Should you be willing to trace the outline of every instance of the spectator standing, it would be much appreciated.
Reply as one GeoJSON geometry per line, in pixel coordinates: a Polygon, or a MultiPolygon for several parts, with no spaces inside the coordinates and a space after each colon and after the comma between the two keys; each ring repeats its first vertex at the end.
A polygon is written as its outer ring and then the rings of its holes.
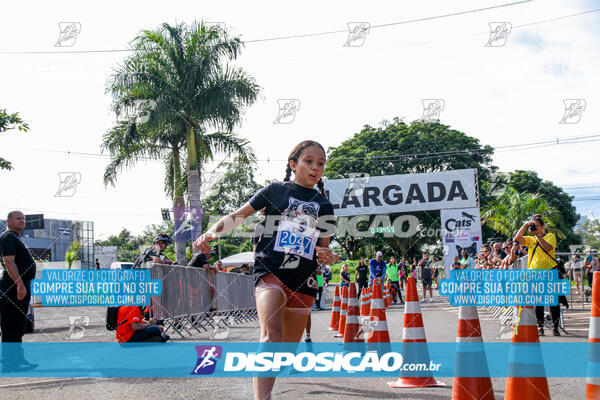
{"type": "MultiPolygon", "coordinates": [[[[554,269],[558,264],[555,258],[556,238],[553,233],[547,233],[542,216],[536,213],[529,221],[525,222],[515,237],[523,245],[529,248],[528,269],[554,269]],[[535,236],[524,236],[527,228],[535,236]]],[[[560,314],[560,305],[549,306],[553,325],[553,336],[560,336],[558,329],[560,314]]],[[[540,336],[544,336],[544,306],[536,306],[535,311],[539,334],[540,336]]]]}
{"type": "Polygon", "coordinates": [[[583,295],[584,290],[583,289],[583,275],[582,264],[581,259],[579,255],[572,255],[570,265],[570,269],[575,283],[576,291],[576,295],[583,295]],[[580,289],[581,286],[581,291],[580,289]]]}
{"type": "Polygon", "coordinates": [[[20,237],[25,227],[25,215],[19,211],[11,211],[7,217],[7,228],[0,236],[0,260],[4,269],[0,278],[0,328],[2,335],[2,372],[9,372],[13,370],[29,369],[38,366],[27,361],[20,343],[25,332],[26,318],[30,300],[30,283],[36,274],[36,265],[29,250],[20,237]]]}
{"type": "Polygon", "coordinates": [[[383,260],[383,256],[381,251],[376,252],[376,258],[370,260],[369,267],[370,274],[369,275],[369,287],[373,287],[373,281],[376,279],[381,279],[381,284],[386,281],[386,264],[383,260]]]}
{"type": "Polygon", "coordinates": [[[464,267],[463,263],[459,262],[458,257],[459,256],[454,256],[453,258],[453,262],[450,267],[452,269],[450,270],[460,269],[464,269],[467,267],[464,267]]]}
{"type": "Polygon", "coordinates": [[[585,269],[587,276],[589,286],[591,291],[593,285],[593,275],[595,271],[598,271],[598,260],[596,256],[591,253],[596,252],[595,248],[594,250],[588,250],[587,255],[585,259],[585,269]]]}
{"type": "Polygon", "coordinates": [[[473,268],[474,266],[474,261],[470,258],[466,249],[462,249],[461,254],[460,262],[461,266],[462,269],[466,269],[473,268]]]}
{"type": "Polygon", "coordinates": [[[349,287],[350,283],[351,283],[350,279],[350,275],[348,271],[348,264],[347,263],[343,264],[342,269],[340,272],[340,283],[341,287],[349,287]]]}
{"type": "Polygon", "coordinates": [[[356,269],[354,278],[358,286],[358,290],[357,295],[359,299],[361,293],[364,288],[368,287],[369,283],[369,267],[367,266],[363,257],[361,257],[358,265],[356,269]]]}
{"type": "Polygon", "coordinates": [[[95,266],[96,270],[99,270],[100,269],[100,265],[99,260],[97,257],[95,260],[95,266]]]}
{"type": "Polygon", "coordinates": [[[432,263],[427,253],[423,253],[423,257],[418,264],[420,268],[421,274],[421,278],[423,289],[423,297],[422,301],[425,302],[426,300],[426,292],[429,288],[430,300],[431,303],[433,297],[432,290],[432,282],[433,274],[432,267],[433,269],[432,263]]]}
{"type": "Polygon", "coordinates": [[[324,310],[324,309],[321,304],[322,297],[323,293],[323,275],[321,267],[319,266],[316,271],[315,274],[316,279],[317,283],[317,291],[315,299],[315,303],[313,305],[312,310],[324,310]]]}
{"type": "Polygon", "coordinates": [[[399,279],[399,264],[396,263],[395,257],[392,256],[390,259],[390,263],[387,266],[387,274],[389,278],[391,284],[395,289],[392,300],[395,305],[397,303],[396,294],[399,299],[401,304],[404,304],[400,290],[399,279]]]}

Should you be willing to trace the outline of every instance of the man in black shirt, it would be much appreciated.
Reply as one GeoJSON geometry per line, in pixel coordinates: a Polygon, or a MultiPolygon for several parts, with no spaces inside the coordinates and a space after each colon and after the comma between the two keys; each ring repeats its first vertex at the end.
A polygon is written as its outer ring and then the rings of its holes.
{"type": "Polygon", "coordinates": [[[147,262],[152,262],[162,264],[172,264],[172,261],[167,258],[163,253],[167,246],[172,243],[171,238],[165,234],[161,234],[154,238],[152,246],[147,247],[141,255],[137,259],[134,265],[134,268],[143,268],[147,262]]]}
{"type": "Polygon", "coordinates": [[[36,265],[27,247],[19,236],[25,227],[25,215],[19,211],[13,211],[8,214],[7,221],[7,229],[0,236],[0,259],[4,268],[0,280],[0,327],[2,334],[2,343],[12,343],[3,347],[2,358],[2,372],[8,372],[20,368],[29,368],[37,366],[26,362],[22,348],[13,342],[20,343],[25,332],[26,316],[30,300],[30,281],[35,278],[36,270],[36,265]]]}

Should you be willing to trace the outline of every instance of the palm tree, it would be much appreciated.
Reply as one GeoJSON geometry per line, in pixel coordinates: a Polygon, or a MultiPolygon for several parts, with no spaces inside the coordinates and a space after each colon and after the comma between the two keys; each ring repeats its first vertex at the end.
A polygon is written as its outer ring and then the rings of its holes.
{"type": "Polygon", "coordinates": [[[482,223],[499,233],[507,237],[512,237],[515,231],[521,228],[524,222],[529,219],[532,215],[537,214],[542,215],[548,225],[550,231],[554,232],[561,238],[565,237],[564,233],[556,227],[561,218],[560,212],[537,194],[523,193],[519,193],[513,187],[508,187],[506,191],[500,196],[491,202],[487,207],[482,210],[482,223]]]}
{"type": "MultiPolygon", "coordinates": [[[[183,135],[175,133],[178,128],[167,124],[160,130],[153,130],[152,124],[137,125],[135,116],[131,116],[127,119],[117,122],[103,137],[101,149],[110,153],[112,159],[105,169],[104,178],[104,184],[114,186],[119,172],[142,160],[164,160],[166,173],[164,185],[165,191],[173,200],[173,209],[183,208],[185,189],[182,183],[184,177],[181,171],[182,167],[181,152],[184,146],[183,135]]],[[[185,261],[185,241],[175,243],[177,260],[185,261]]]]}
{"type": "MultiPolygon", "coordinates": [[[[200,193],[201,178],[199,167],[220,153],[237,156],[242,160],[254,163],[255,157],[247,142],[232,133],[233,128],[241,122],[244,107],[253,103],[258,96],[259,88],[252,78],[241,69],[231,67],[226,63],[237,58],[243,45],[239,38],[229,38],[227,32],[217,26],[208,27],[201,23],[193,22],[189,27],[182,24],[175,26],[164,24],[157,30],[143,30],[132,42],[133,53],[111,76],[107,90],[113,97],[113,108],[117,115],[125,111],[139,111],[141,101],[151,101],[154,106],[146,112],[150,115],[147,123],[155,128],[165,124],[184,128],[171,133],[181,134],[185,145],[187,168],[188,205],[191,210],[201,210],[200,193]]],[[[201,218],[194,218],[192,222],[192,238],[201,230],[201,218]]],[[[175,216],[176,230],[181,221],[175,216]]]]}

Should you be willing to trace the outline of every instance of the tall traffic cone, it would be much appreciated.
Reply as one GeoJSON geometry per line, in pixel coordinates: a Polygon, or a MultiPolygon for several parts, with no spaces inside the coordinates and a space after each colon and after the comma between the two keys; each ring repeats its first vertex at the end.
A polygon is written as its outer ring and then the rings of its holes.
{"type": "Polygon", "coordinates": [[[365,311],[366,312],[365,316],[368,320],[370,318],[370,314],[372,295],[372,289],[373,288],[369,287],[367,288],[366,289],[367,293],[367,297],[365,311]]]}
{"type": "Polygon", "coordinates": [[[370,315],[367,311],[367,302],[371,303],[370,302],[370,298],[368,294],[367,288],[363,288],[361,293],[360,316],[363,317],[367,317],[370,315]]]}
{"type": "Polygon", "coordinates": [[[480,324],[476,307],[472,306],[460,306],[458,318],[457,348],[452,400],[469,400],[473,399],[482,400],[494,400],[494,394],[482,340],[480,324]]]}
{"type": "Polygon", "coordinates": [[[336,286],[335,288],[333,304],[330,325],[331,326],[327,329],[336,331],[338,330],[338,326],[340,313],[340,307],[339,286],[336,286]]]}
{"type": "Polygon", "coordinates": [[[344,343],[356,343],[354,342],[364,343],[364,340],[359,319],[359,309],[355,283],[351,283],[349,292],[347,313],[344,334],[344,343]]]}
{"type": "MultiPolygon", "coordinates": [[[[410,363],[425,363],[430,366],[430,360],[420,306],[417,290],[415,277],[409,277],[407,280],[405,306],[403,335],[402,344],[403,342],[402,352],[405,362],[410,363]]],[[[396,382],[388,382],[388,385],[394,388],[408,388],[421,387],[446,386],[446,384],[436,380],[430,373],[429,376],[402,376],[405,372],[401,372],[401,375],[396,382]]],[[[420,375],[426,374],[426,372],[420,372],[420,375]]]]}
{"type": "Polygon", "coordinates": [[[532,400],[545,400],[550,399],[549,389],[544,367],[539,341],[537,323],[534,311],[534,307],[530,306],[515,307],[516,325],[513,325],[513,334],[509,351],[508,377],[506,379],[505,396],[505,400],[523,399],[532,400]]]}
{"type": "Polygon", "coordinates": [[[382,352],[391,351],[390,340],[386,317],[386,316],[380,280],[375,280],[373,283],[371,300],[369,325],[370,325],[366,339],[368,346],[368,350],[381,350],[382,352]]]}
{"type": "Polygon", "coordinates": [[[600,371],[600,340],[600,272],[593,272],[592,302],[589,329],[589,344],[588,375],[586,382],[586,400],[600,399],[600,374],[597,372],[600,371]]]}
{"type": "Polygon", "coordinates": [[[345,326],[347,313],[348,297],[348,287],[341,287],[342,298],[339,321],[338,326],[338,334],[335,335],[335,337],[343,338],[344,336],[345,326]]]}

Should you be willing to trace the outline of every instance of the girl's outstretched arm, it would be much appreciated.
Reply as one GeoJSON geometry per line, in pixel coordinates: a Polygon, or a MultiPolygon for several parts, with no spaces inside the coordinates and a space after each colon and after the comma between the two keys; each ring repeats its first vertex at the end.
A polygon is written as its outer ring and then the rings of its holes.
{"type": "Polygon", "coordinates": [[[208,242],[217,239],[218,235],[226,234],[234,230],[239,225],[249,216],[257,211],[251,206],[249,202],[247,202],[237,210],[223,217],[202,235],[197,238],[193,245],[194,249],[198,249],[201,253],[208,253],[210,249],[208,242]]]}

